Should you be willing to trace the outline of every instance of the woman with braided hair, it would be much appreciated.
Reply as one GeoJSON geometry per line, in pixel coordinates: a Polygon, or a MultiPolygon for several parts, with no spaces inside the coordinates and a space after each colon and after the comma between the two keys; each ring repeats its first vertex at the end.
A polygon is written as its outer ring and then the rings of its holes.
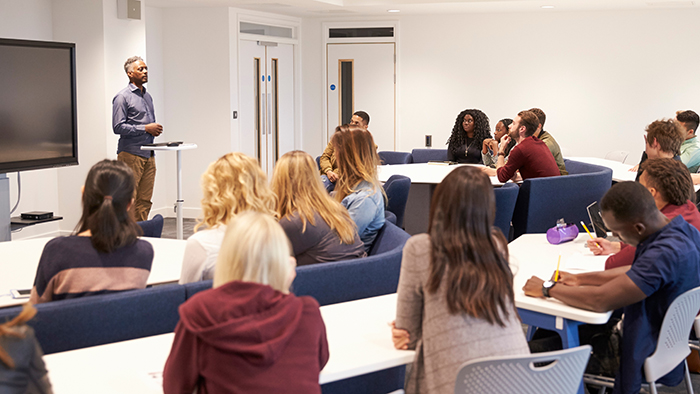
{"type": "Polygon", "coordinates": [[[489,119],[486,114],[477,109],[466,109],[457,116],[451,135],[447,142],[448,146],[448,160],[460,163],[482,164],[482,160],[481,151],[484,139],[491,138],[489,119]]]}

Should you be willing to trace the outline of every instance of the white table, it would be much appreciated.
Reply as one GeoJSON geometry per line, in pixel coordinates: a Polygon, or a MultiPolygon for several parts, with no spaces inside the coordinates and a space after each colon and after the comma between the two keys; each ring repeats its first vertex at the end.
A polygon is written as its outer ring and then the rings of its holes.
{"type": "Polygon", "coordinates": [[[619,182],[628,181],[635,181],[637,173],[636,171],[628,171],[635,166],[611,160],[592,157],[567,157],[567,159],[610,168],[613,172],[612,177],[613,181],[619,182]]]}
{"type": "MultiPolygon", "coordinates": [[[[44,357],[55,394],[79,394],[83,393],[120,394],[125,393],[162,394],[162,371],[170,351],[174,334],[167,334],[48,355],[44,357]]],[[[326,326],[330,359],[318,378],[322,384],[410,363],[414,357],[414,351],[395,350],[391,340],[390,329],[387,323],[393,320],[396,312],[396,294],[383,296],[321,307],[321,313],[326,326]]]]}
{"type": "Polygon", "coordinates": [[[176,220],[177,228],[177,239],[182,240],[183,238],[183,218],[182,213],[184,200],[182,198],[182,169],[181,150],[197,149],[197,145],[193,143],[186,143],[175,146],[142,146],[140,150],[177,151],[177,195],[176,206],[177,222],[176,220]]]}
{"type": "MultiPolygon", "coordinates": [[[[378,167],[378,177],[381,182],[385,182],[393,175],[400,175],[409,177],[411,180],[411,186],[406,206],[406,214],[404,217],[404,227],[407,232],[412,235],[426,232],[428,228],[429,218],[429,211],[433,193],[437,185],[451,172],[455,169],[462,166],[474,166],[483,167],[482,165],[466,164],[448,165],[440,164],[418,163],[410,164],[384,165],[378,167]]],[[[491,181],[494,186],[502,186],[502,184],[495,175],[494,177],[490,177],[491,181]]]]}
{"type": "Polygon", "coordinates": [[[567,305],[553,298],[548,299],[529,297],[525,295],[522,289],[528,279],[533,275],[546,280],[552,276],[557,267],[558,255],[562,256],[560,270],[576,273],[604,270],[606,260],[608,256],[595,256],[585,247],[586,241],[590,237],[585,233],[580,233],[576,240],[558,245],[551,245],[546,239],[546,234],[525,234],[515,240],[508,245],[511,258],[511,268],[515,275],[514,279],[515,301],[523,323],[533,326],[553,330],[560,334],[564,348],[568,348],[578,346],[578,326],[583,323],[592,324],[604,324],[609,320],[611,312],[600,313],[584,310],[567,305]]]}
{"type": "MultiPolygon", "coordinates": [[[[0,273],[0,307],[4,307],[23,304],[28,299],[13,299],[10,294],[10,289],[32,289],[40,257],[45,244],[53,238],[50,237],[37,238],[0,243],[0,273]]],[[[154,259],[148,280],[148,284],[157,284],[177,281],[180,277],[182,263],[186,241],[169,239],[142,237],[142,239],[152,243],[154,250],[154,259]]]]}

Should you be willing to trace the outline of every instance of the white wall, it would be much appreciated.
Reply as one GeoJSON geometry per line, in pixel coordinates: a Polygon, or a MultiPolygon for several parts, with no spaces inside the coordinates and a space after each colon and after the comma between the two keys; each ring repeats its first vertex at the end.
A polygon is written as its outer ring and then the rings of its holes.
{"type": "MultiPolygon", "coordinates": [[[[695,71],[700,61],[700,36],[694,31],[700,10],[678,10],[574,12],[549,12],[506,14],[427,15],[400,17],[399,58],[400,65],[399,150],[406,151],[423,146],[425,134],[433,134],[433,147],[441,147],[448,138],[457,115],[463,108],[480,108],[490,116],[492,129],[499,118],[515,116],[519,110],[536,106],[542,108],[548,116],[545,129],[550,130],[568,156],[604,156],[609,150],[624,149],[630,151],[630,160],[634,161],[643,149],[643,132],[645,125],[658,118],[674,116],[677,109],[700,109],[700,101],[696,87],[700,85],[700,74],[695,71]]],[[[323,58],[320,34],[311,38],[310,30],[320,31],[320,18],[304,21],[304,91],[319,92],[323,87],[321,62],[307,60],[323,58]]],[[[319,138],[323,104],[315,94],[304,94],[304,148],[313,154],[320,154],[320,147],[313,141],[319,138]]]]}
{"type": "MultiPolygon", "coordinates": [[[[232,147],[231,122],[231,67],[229,27],[229,8],[177,8],[163,9],[162,17],[163,33],[163,49],[165,114],[167,119],[162,136],[167,140],[179,140],[198,144],[198,149],[182,151],[183,192],[186,217],[196,217],[199,212],[199,203],[201,199],[200,177],[210,163],[229,151],[232,147]]],[[[167,194],[170,202],[175,202],[175,152],[163,152],[158,154],[170,162],[158,170],[164,171],[167,177],[167,194]]]]}

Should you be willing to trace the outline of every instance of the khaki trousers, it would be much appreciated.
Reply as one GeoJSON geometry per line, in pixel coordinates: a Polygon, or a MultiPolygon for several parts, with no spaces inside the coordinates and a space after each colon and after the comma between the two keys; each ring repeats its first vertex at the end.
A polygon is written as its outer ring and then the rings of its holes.
{"type": "Polygon", "coordinates": [[[132,169],[135,179],[134,203],[132,206],[131,211],[136,221],[144,221],[148,219],[149,214],[152,204],[151,200],[153,192],[155,176],[156,172],[155,157],[145,158],[125,152],[118,153],[118,160],[123,162],[132,169]]]}

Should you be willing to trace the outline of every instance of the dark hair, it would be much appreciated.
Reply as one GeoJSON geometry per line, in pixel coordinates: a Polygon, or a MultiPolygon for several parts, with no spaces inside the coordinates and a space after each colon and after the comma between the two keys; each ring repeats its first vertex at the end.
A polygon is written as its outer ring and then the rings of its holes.
{"type": "Polygon", "coordinates": [[[507,130],[511,124],[512,124],[513,120],[509,118],[500,119],[498,123],[502,123],[507,130]]]}
{"type": "Polygon", "coordinates": [[[431,239],[431,249],[430,272],[428,282],[428,292],[435,293],[440,288],[441,282],[445,280],[446,297],[448,309],[451,314],[463,313],[503,327],[510,313],[516,313],[514,308],[513,276],[508,263],[507,241],[500,231],[493,226],[495,215],[495,199],[492,185],[488,176],[477,167],[465,166],[454,169],[437,187],[433,196],[430,211],[430,222],[428,231],[431,239]]]}
{"type": "Polygon", "coordinates": [[[685,132],[679,122],[674,119],[664,119],[655,121],[648,125],[645,130],[647,133],[647,142],[650,146],[655,141],[657,141],[661,150],[665,152],[669,152],[674,155],[678,155],[680,151],[680,148],[685,139],[685,132]]]}
{"type": "Polygon", "coordinates": [[[612,213],[615,218],[619,221],[627,224],[637,222],[648,217],[658,210],[653,197],[649,191],[644,186],[637,182],[629,181],[614,184],[603,197],[601,201],[601,211],[607,211],[612,213]]]}
{"type": "Polygon", "coordinates": [[[653,187],[661,194],[662,198],[670,204],[680,206],[685,204],[690,199],[693,203],[695,199],[695,193],[692,179],[687,168],[682,162],[669,158],[656,158],[654,159],[649,159],[642,164],[643,176],[646,174],[646,182],[648,187],[653,187]]]}
{"type": "Polygon", "coordinates": [[[535,114],[538,119],[540,125],[541,123],[542,127],[543,129],[546,120],[546,116],[543,110],[539,108],[531,108],[529,111],[535,114]]]}
{"type": "Polygon", "coordinates": [[[127,210],[134,193],[134,179],[133,172],[125,163],[114,160],[103,160],[94,165],[90,170],[86,179],[82,199],[83,212],[77,227],[76,233],[91,230],[91,240],[93,247],[100,252],[109,253],[120,247],[134,243],[142,232],[127,210]]]}
{"type": "Polygon", "coordinates": [[[359,116],[368,127],[370,122],[370,117],[367,112],[363,111],[356,111],[353,115],[359,116]]]}
{"type": "Polygon", "coordinates": [[[470,115],[474,120],[474,144],[479,147],[481,147],[484,139],[491,138],[489,120],[488,116],[478,109],[466,109],[457,116],[451,135],[447,140],[448,150],[456,156],[462,151],[461,147],[467,144],[467,135],[463,127],[463,121],[466,115],[470,115]]]}
{"type": "Polygon", "coordinates": [[[700,116],[695,112],[691,110],[687,110],[683,111],[678,111],[676,117],[677,121],[684,123],[689,130],[692,129],[694,133],[697,131],[697,128],[700,123],[700,116]]]}
{"type": "Polygon", "coordinates": [[[520,126],[525,126],[526,130],[525,137],[528,137],[534,135],[540,123],[538,118],[533,112],[529,111],[522,111],[517,114],[521,119],[520,126]]]}

